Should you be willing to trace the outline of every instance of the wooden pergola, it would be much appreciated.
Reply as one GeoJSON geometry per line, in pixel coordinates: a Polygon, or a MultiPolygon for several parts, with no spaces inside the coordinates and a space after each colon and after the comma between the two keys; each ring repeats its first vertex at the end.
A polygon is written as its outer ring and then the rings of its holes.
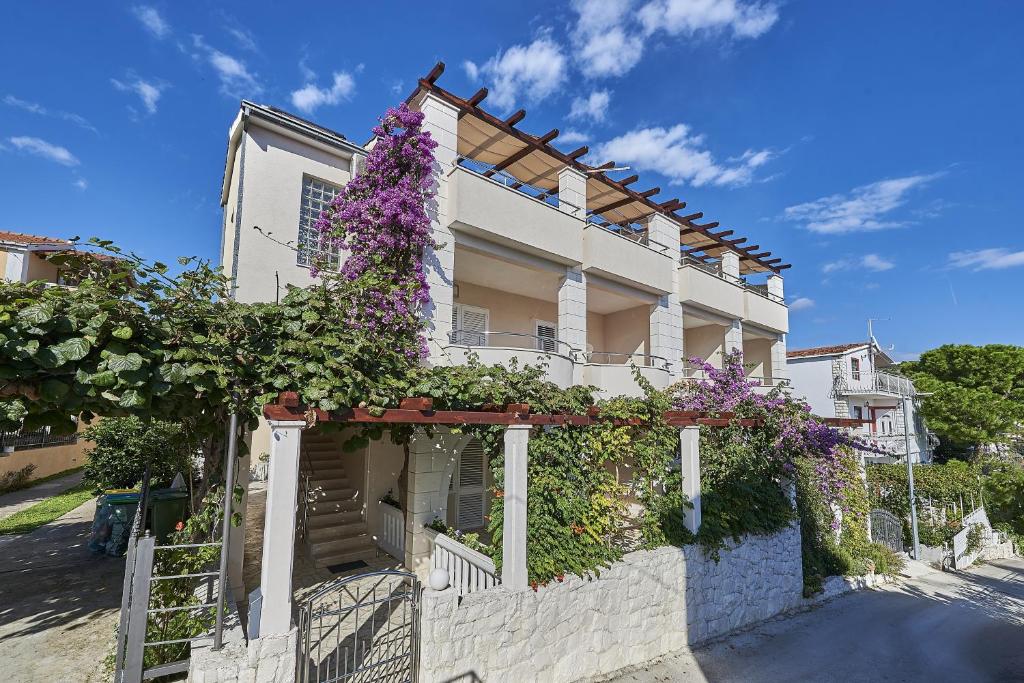
{"type": "Polygon", "coordinates": [[[538,136],[527,133],[515,127],[527,116],[522,108],[504,119],[494,116],[480,107],[489,92],[484,87],[466,100],[438,86],[436,82],[444,71],[444,64],[440,61],[418,84],[416,90],[406,99],[409,103],[421,92],[429,92],[457,109],[459,118],[458,153],[462,159],[471,160],[483,166],[482,174],[487,177],[500,173],[512,176],[514,189],[535,188],[541,200],[558,194],[560,171],[568,166],[586,175],[587,219],[627,235],[643,232],[640,225],[655,215],[662,215],[679,226],[682,252],[686,257],[706,262],[719,258],[727,250],[739,255],[741,273],[778,273],[790,267],[757,244],[749,245],[746,238],[732,238],[734,230],[715,230],[720,227],[719,221],[695,222],[704,218],[704,212],[687,210],[687,203],[678,197],[658,201],[652,198],[662,191],[657,187],[638,191],[632,187],[640,178],[635,174],[617,180],[609,175],[616,166],[612,160],[593,167],[579,160],[589,152],[587,145],[565,153],[551,145],[559,134],[557,128],[538,136]]]}

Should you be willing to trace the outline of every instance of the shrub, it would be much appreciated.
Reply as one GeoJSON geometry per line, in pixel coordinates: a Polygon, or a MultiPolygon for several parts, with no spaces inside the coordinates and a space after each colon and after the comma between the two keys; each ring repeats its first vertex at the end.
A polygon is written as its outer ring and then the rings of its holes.
{"type": "Polygon", "coordinates": [[[895,552],[888,547],[878,543],[871,543],[867,548],[869,559],[874,563],[874,569],[877,574],[882,574],[890,577],[899,574],[904,568],[906,563],[904,557],[900,554],[895,552]]]}
{"type": "Polygon", "coordinates": [[[29,464],[20,469],[0,475],[0,493],[7,493],[25,488],[31,480],[32,475],[36,469],[35,464],[29,464]]]}
{"type": "Polygon", "coordinates": [[[88,461],[85,467],[86,479],[105,489],[134,487],[141,482],[147,462],[150,464],[151,484],[156,487],[169,485],[178,472],[188,475],[191,470],[192,449],[180,425],[163,421],[144,421],[136,416],[105,419],[84,431],[83,436],[96,445],[87,451],[88,461]]]}

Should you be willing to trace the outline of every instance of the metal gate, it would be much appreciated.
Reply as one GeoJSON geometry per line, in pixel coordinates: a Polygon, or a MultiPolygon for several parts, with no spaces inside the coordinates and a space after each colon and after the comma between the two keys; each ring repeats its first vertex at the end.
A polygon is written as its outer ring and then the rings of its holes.
{"type": "Polygon", "coordinates": [[[871,540],[887,547],[896,552],[903,552],[904,548],[903,533],[903,525],[900,519],[892,513],[883,509],[872,509],[870,513],[871,540]]]}
{"type": "Polygon", "coordinates": [[[298,683],[415,683],[418,658],[418,617],[420,586],[415,574],[390,570],[383,570],[339,579],[324,586],[304,600],[300,608],[300,647],[297,676],[298,683]]]}

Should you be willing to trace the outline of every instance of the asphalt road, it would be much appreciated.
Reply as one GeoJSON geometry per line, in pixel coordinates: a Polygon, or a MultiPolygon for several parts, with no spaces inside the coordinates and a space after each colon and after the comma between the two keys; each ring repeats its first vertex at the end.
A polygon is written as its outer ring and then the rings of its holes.
{"type": "Polygon", "coordinates": [[[880,589],[850,594],[803,613],[778,619],[688,653],[675,655],[647,669],[615,678],[617,683],[684,682],[860,682],[892,682],[913,681],[970,683],[994,681],[1024,681],[1024,559],[999,560],[958,574],[931,573],[880,589]]]}

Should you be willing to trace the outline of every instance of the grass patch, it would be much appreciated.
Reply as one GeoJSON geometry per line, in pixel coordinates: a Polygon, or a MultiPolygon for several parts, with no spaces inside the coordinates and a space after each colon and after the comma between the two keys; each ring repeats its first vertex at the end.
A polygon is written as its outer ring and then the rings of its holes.
{"type": "Polygon", "coordinates": [[[95,489],[91,483],[83,482],[74,487],[3,519],[0,519],[0,535],[21,534],[27,533],[62,516],[81,505],[93,497],[95,489]]]}

